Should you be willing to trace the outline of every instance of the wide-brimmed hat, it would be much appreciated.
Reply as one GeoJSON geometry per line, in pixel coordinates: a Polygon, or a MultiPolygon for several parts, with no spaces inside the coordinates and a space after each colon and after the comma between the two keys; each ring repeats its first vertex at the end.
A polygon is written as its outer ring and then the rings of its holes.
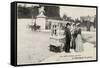
{"type": "Polygon", "coordinates": [[[80,24],[81,23],[77,23],[76,26],[79,26],[80,24]]]}
{"type": "Polygon", "coordinates": [[[72,25],[77,25],[74,23],[72,23],[72,25]]]}

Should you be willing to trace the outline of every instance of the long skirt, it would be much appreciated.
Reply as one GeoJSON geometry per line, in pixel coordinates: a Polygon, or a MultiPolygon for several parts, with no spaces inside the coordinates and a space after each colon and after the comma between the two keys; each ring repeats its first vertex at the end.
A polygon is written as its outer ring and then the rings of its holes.
{"type": "Polygon", "coordinates": [[[76,44],[75,41],[76,38],[74,37],[71,39],[70,46],[72,49],[75,49],[76,44]]]}
{"type": "Polygon", "coordinates": [[[82,38],[80,34],[78,34],[75,41],[76,43],[75,51],[78,52],[82,52],[83,50],[83,45],[82,38]]]}

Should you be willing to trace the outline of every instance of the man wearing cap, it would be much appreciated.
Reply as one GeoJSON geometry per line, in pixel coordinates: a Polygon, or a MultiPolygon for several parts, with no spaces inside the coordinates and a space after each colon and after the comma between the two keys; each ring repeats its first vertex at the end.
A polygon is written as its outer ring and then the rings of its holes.
{"type": "Polygon", "coordinates": [[[70,26],[71,28],[70,23],[67,23],[65,29],[65,40],[64,51],[66,52],[70,52],[70,45],[71,37],[70,26]]]}

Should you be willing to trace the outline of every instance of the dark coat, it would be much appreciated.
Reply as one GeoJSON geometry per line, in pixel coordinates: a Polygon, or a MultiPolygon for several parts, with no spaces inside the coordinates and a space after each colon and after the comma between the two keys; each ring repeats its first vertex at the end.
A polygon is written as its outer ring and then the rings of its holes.
{"type": "Polygon", "coordinates": [[[69,28],[66,27],[65,30],[65,39],[66,43],[69,43],[71,40],[71,33],[69,29],[69,28]]]}
{"type": "Polygon", "coordinates": [[[65,44],[64,48],[65,52],[70,52],[70,46],[71,36],[71,32],[70,31],[66,26],[65,31],[65,44]]]}

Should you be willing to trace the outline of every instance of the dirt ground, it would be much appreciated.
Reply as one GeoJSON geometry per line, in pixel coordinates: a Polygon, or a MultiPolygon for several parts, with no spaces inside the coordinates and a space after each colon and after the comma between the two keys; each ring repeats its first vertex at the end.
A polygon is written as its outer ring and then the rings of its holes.
{"type": "Polygon", "coordinates": [[[30,21],[31,24],[31,20],[18,20],[17,27],[18,25],[17,30],[18,30],[17,39],[18,39],[17,42],[18,46],[17,44],[17,60],[19,65],[22,64],[31,64],[44,63],[57,62],[61,62],[76,61],[91,60],[95,60],[96,58],[96,47],[95,49],[96,43],[96,33],[94,32],[82,32],[82,35],[84,39],[84,45],[83,43],[84,49],[84,51],[79,53],[78,53],[73,50],[72,49],[70,53],[66,53],[64,52],[58,53],[50,52],[49,50],[50,38],[49,40],[50,33],[48,32],[39,32],[39,31],[37,32],[31,31],[27,26],[30,21]]]}

